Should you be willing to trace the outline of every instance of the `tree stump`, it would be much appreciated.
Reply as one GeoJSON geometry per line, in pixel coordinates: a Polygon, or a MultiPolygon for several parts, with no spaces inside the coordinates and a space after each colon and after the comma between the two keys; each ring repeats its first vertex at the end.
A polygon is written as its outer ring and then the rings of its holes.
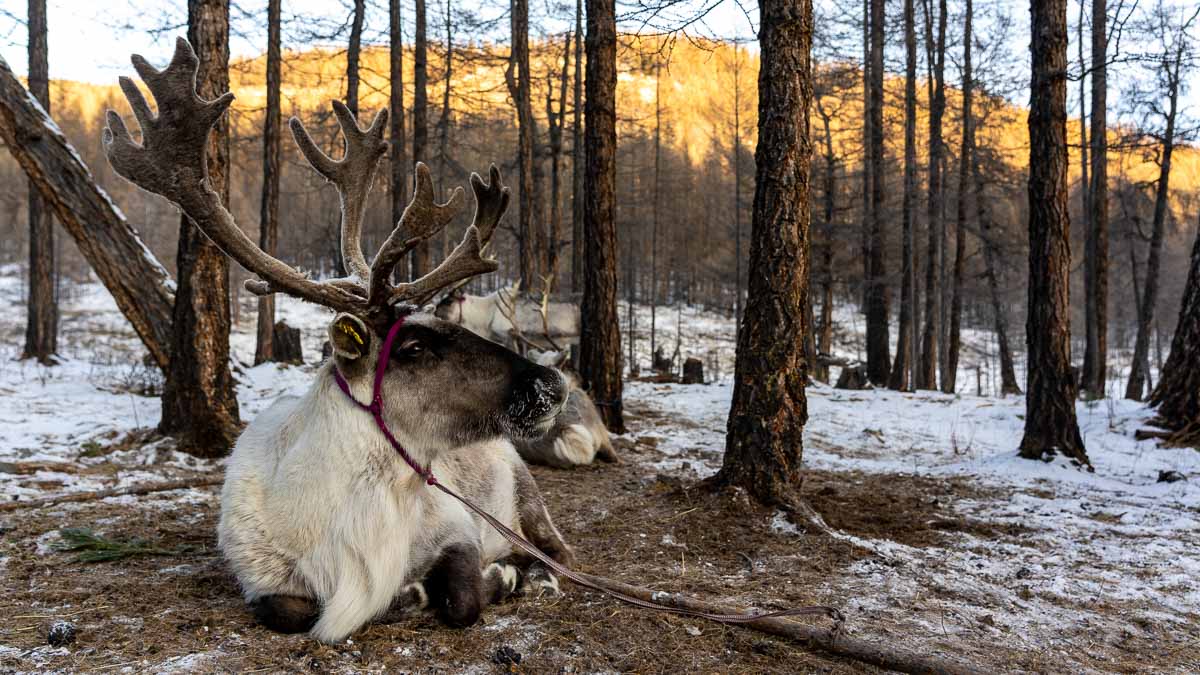
{"type": "Polygon", "coordinates": [[[704,384],[704,367],[703,363],[700,359],[693,357],[688,357],[683,364],[683,371],[682,384],[704,384]]]}
{"type": "Polygon", "coordinates": [[[842,369],[836,384],[834,388],[853,390],[863,390],[869,388],[866,370],[862,364],[857,364],[853,365],[846,365],[842,369]]]}
{"type": "Polygon", "coordinates": [[[665,355],[662,347],[658,347],[653,356],[653,370],[657,373],[662,374],[671,372],[673,368],[673,362],[671,358],[665,355]]]}
{"type": "Polygon", "coordinates": [[[279,321],[274,324],[273,333],[274,362],[285,363],[296,365],[303,365],[303,361],[300,329],[288,326],[284,321],[279,321]]]}

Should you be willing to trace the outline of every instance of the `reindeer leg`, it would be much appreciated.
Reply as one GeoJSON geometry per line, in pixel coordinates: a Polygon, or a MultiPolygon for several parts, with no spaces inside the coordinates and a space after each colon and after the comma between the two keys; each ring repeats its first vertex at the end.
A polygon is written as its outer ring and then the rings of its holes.
{"type": "MultiPolygon", "coordinates": [[[[552,521],[536,483],[524,462],[514,465],[518,514],[522,532],[528,540],[557,562],[570,567],[574,562],[574,553],[552,521]]],[[[525,554],[515,553],[513,558],[519,560],[524,573],[522,592],[558,593],[557,579],[542,563],[525,554]]]]}
{"type": "Polygon", "coordinates": [[[453,627],[468,627],[477,621],[484,606],[498,602],[506,598],[515,591],[520,580],[520,574],[516,566],[504,561],[495,562],[482,569],[478,545],[462,543],[451,545],[445,548],[423,582],[424,597],[442,622],[453,627]]]}

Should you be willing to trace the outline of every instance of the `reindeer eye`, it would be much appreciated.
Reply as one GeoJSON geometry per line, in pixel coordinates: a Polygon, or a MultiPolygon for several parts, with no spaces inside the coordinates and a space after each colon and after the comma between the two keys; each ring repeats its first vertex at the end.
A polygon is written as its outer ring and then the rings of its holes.
{"type": "Polygon", "coordinates": [[[402,355],[413,356],[417,355],[425,351],[425,347],[418,338],[410,338],[401,343],[396,349],[397,353],[402,355]]]}

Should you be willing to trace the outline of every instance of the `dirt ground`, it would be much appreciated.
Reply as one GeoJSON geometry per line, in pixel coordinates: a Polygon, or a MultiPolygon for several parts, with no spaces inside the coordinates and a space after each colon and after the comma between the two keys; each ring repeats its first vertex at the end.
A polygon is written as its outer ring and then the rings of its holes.
{"type": "MultiPolygon", "coordinates": [[[[487,610],[480,624],[465,630],[445,629],[429,618],[368,627],[343,645],[323,646],[303,636],[280,636],[255,625],[216,549],[217,489],[199,490],[0,513],[0,646],[0,672],[30,671],[121,672],[325,672],[697,672],[713,673],[873,672],[861,664],[809,652],[802,646],[744,629],[634,609],[566,584],[563,598],[513,600],[487,610]],[[83,564],[53,545],[63,527],[91,528],[113,539],[143,539],[171,554],[83,564]],[[74,622],[78,636],[68,648],[47,646],[47,629],[57,618],[74,622]]],[[[850,633],[919,650],[957,655],[990,671],[1066,672],[1062,649],[1086,668],[1114,672],[1185,670],[1195,657],[1196,636],[1168,636],[1154,626],[1141,626],[1135,637],[1113,641],[1090,634],[1087,626],[1063,626],[1057,647],[1020,639],[996,640],[991,631],[941,633],[903,624],[859,607],[855,579],[846,577],[852,563],[877,555],[851,538],[887,539],[913,547],[929,547],[952,537],[972,536],[979,546],[1020,541],[1021,528],[957,518],[948,506],[955,500],[989,497],[965,481],[818,471],[807,472],[803,495],[828,524],[850,539],[780,524],[777,513],[757,507],[736,492],[711,493],[694,482],[649,474],[644,464],[657,456],[652,437],[636,437],[624,446],[624,462],[568,472],[534,469],[554,517],[577,552],[582,570],[662,590],[769,608],[814,604],[839,606],[847,615],[850,633]]],[[[953,591],[931,587],[924,602],[935,603],[953,591]]]]}

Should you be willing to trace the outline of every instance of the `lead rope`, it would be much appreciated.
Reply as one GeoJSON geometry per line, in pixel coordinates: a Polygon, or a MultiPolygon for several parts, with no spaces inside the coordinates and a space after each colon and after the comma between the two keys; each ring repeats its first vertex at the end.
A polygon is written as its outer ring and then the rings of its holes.
{"type": "Polygon", "coordinates": [[[706,619],[723,623],[744,624],[764,619],[808,615],[827,616],[835,621],[834,634],[839,632],[844,621],[843,615],[836,608],[824,606],[811,606],[761,613],[719,614],[647,601],[603,586],[558,562],[477,505],[439,482],[433,475],[429,467],[423,467],[413,459],[392,434],[383,417],[382,383],[394,341],[406,317],[400,317],[389,330],[379,356],[374,380],[372,400],[368,405],[358,401],[351,392],[347,382],[335,366],[333,370],[336,383],[352,402],[372,415],[378,427],[387,440],[405,462],[429,485],[458,501],[483,519],[509,542],[535,558],[557,573],[586,588],[600,592],[625,603],[641,608],[706,619]]]}

